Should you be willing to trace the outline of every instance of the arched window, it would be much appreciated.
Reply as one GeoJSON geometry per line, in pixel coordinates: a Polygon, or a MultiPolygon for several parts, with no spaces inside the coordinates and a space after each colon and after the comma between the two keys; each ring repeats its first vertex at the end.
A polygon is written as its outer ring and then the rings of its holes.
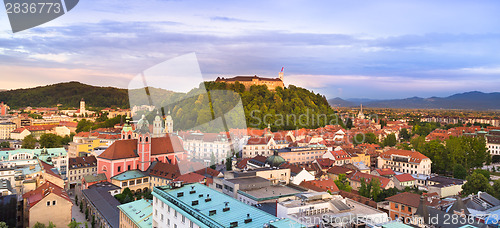
{"type": "Polygon", "coordinates": [[[142,137],[139,137],[139,142],[142,142],[142,137]]]}
{"type": "Polygon", "coordinates": [[[148,142],[148,137],[146,137],[145,140],[145,142],[148,142]]]}
{"type": "Polygon", "coordinates": [[[131,139],[131,135],[129,133],[128,138],[129,139],[131,139]]]}

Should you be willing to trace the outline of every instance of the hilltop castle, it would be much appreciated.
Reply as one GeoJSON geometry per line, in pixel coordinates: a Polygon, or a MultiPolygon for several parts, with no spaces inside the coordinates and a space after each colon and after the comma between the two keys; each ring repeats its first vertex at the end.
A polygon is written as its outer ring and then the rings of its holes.
{"type": "Polygon", "coordinates": [[[266,78],[260,77],[256,75],[252,76],[237,76],[230,78],[216,77],[218,78],[214,81],[217,82],[234,83],[237,81],[242,84],[244,85],[247,90],[253,85],[265,85],[267,86],[269,90],[274,90],[278,87],[284,88],[284,76],[283,67],[278,78],[266,78]]]}

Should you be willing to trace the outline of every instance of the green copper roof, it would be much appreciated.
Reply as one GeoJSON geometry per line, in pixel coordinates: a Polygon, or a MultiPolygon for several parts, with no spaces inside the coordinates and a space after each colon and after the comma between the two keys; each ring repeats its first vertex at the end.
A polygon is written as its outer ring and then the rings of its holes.
{"type": "MultiPolygon", "coordinates": [[[[30,154],[39,159],[47,163],[52,165],[52,159],[50,158],[54,157],[67,156],[67,151],[63,148],[50,148],[44,149],[46,148],[42,149],[21,149],[6,151],[0,151],[0,160],[8,160],[10,154],[11,155],[25,153],[30,154]]],[[[26,160],[28,159],[24,159],[22,160],[26,160]]],[[[17,159],[20,160],[22,159],[17,159]]]]}
{"type": "Polygon", "coordinates": [[[151,228],[152,226],[152,214],[153,212],[152,201],[142,199],[140,200],[134,201],[129,203],[118,206],[119,210],[123,212],[128,218],[134,222],[134,224],[141,228],[151,228]]]}
{"type": "Polygon", "coordinates": [[[137,170],[129,170],[115,176],[111,177],[111,179],[116,179],[114,180],[122,181],[139,178],[146,177],[141,171],[137,170]]]}
{"type": "Polygon", "coordinates": [[[199,183],[184,185],[180,188],[171,189],[170,186],[155,187],[153,191],[153,196],[165,203],[201,227],[206,227],[223,228],[230,227],[232,223],[238,222],[237,228],[246,228],[263,227],[264,224],[272,224],[275,228],[294,227],[304,227],[286,219],[280,223],[278,218],[263,211],[239,201],[229,196],[212,189],[199,183]],[[226,206],[230,210],[223,211],[226,206]],[[207,197],[211,199],[206,201],[207,197]]]}

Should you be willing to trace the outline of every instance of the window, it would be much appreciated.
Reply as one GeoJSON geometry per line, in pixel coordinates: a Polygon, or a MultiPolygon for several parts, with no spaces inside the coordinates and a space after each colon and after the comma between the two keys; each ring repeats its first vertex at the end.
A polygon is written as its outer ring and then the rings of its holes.
{"type": "Polygon", "coordinates": [[[125,181],[126,182],[122,182],[122,187],[123,187],[127,186],[127,182],[125,181]]]}
{"type": "Polygon", "coordinates": [[[395,206],[396,209],[400,206],[396,203],[395,206]]]}
{"type": "Polygon", "coordinates": [[[47,206],[50,206],[50,201],[47,201],[47,206]]]}
{"type": "Polygon", "coordinates": [[[164,217],[162,213],[161,216],[160,220],[163,221],[164,217]]]}
{"type": "Polygon", "coordinates": [[[182,223],[185,223],[185,216],[183,214],[181,219],[182,223]]]}
{"type": "Polygon", "coordinates": [[[119,171],[117,172],[121,172],[121,166],[118,166],[117,170],[119,171]]]}
{"type": "Polygon", "coordinates": [[[128,170],[131,170],[131,165],[128,165],[128,170]]]}
{"type": "Polygon", "coordinates": [[[401,210],[404,211],[405,210],[405,206],[403,205],[401,205],[401,210]]]}
{"type": "Polygon", "coordinates": [[[52,201],[52,205],[56,205],[56,201],[52,201]]]}
{"type": "Polygon", "coordinates": [[[177,211],[174,212],[174,217],[178,218],[177,217],[177,211]]]}

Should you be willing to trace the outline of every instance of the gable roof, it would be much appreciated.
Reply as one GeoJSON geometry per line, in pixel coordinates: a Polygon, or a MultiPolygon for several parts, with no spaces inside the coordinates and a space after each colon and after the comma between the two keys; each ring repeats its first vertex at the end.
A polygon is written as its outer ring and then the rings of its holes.
{"type": "Polygon", "coordinates": [[[395,175],[395,173],[392,169],[388,168],[384,168],[380,169],[376,169],[375,171],[381,176],[395,175]]]}
{"type": "Polygon", "coordinates": [[[41,160],[39,160],[41,168],[45,171],[45,173],[53,176],[57,178],[62,179],[60,175],[56,174],[52,169],[56,168],[55,167],[41,160]]]}
{"type": "Polygon", "coordinates": [[[180,176],[180,171],[178,166],[173,164],[167,163],[157,162],[150,168],[149,175],[154,176],[172,180],[180,176]]]}
{"type": "Polygon", "coordinates": [[[402,182],[415,181],[415,177],[414,179],[413,176],[409,174],[405,173],[403,174],[393,176],[400,182],[402,182]]]}
{"type": "Polygon", "coordinates": [[[420,198],[421,196],[417,194],[408,192],[405,192],[386,198],[387,201],[389,201],[402,204],[416,208],[418,208],[420,204],[420,198]]]}
{"type": "MultiPolygon", "coordinates": [[[[105,159],[112,160],[138,157],[137,150],[137,139],[130,139],[126,140],[120,140],[116,141],[102,153],[97,157],[105,159]]],[[[178,137],[174,137],[166,136],[167,137],[151,138],[151,156],[158,155],[168,154],[172,153],[185,151],[184,150],[181,143],[178,137]]]]}
{"type": "Polygon", "coordinates": [[[96,156],[86,156],[82,157],[79,157],[69,158],[69,164],[68,168],[71,169],[73,169],[87,167],[97,166],[97,161],[95,157],[96,156]]]}
{"type": "Polygon", "coordinates": [[[379,179],[379,180],[381,184],[381,188],[385,188],[390,182],[391,180],[387,178],[381,176],[377,176],[370,174],[360,172],[356,172],[355,174],[348,178],[352,181],[355,181],[360,182],[362,177],[367,183],[369,182],[373,179],[379,179]]]}
{"type": "Polygon", "coordinates": [[[415,151],[405,150],[395,149],[391,149],[387,151],[382,153],[380,156],[381,158],[390,160],[393,155],[408,157],[410,163],[420,163],[422,160],[429,159],[429,158],[419,152],[415,151]]]}
{"type": "Polygon", "coordinates": [[[64,189],[56,185],[49,181],[46,181],[46,182],[34,190],[31,191],[24,194],[23,193],[23,198],[26,200],[30,207],[32,207],[42,200],[43,199],[52,193],[70,202],[71,202],[70,198],[64,190],[64,189]]]}
{"type": "Polygon", "coordinates": [[[193,172],[189,173],[187,173],[182,175],[175,179],[175,181],[182,181],[186,184],[191,183],[199,183],[203,181],[206,177],[197,173],[193,172]]]}
{"type": "Polygon", "coordinates": [[[318,192],[328,191],[326,190],[328,190],[333,193],[339,192],[339,190],[338,188],[332,179],[326,179],[322,180],[315,180],[307,181],[303,181],[298,185],[318,192]]]}

